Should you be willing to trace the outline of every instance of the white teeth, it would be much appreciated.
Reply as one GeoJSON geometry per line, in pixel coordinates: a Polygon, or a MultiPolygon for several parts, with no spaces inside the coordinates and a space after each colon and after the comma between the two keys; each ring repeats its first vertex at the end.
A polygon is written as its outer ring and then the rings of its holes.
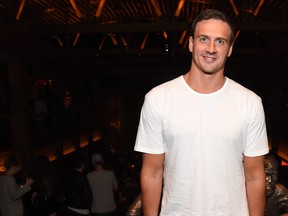
{"type": "Polygon", "coordinates": [[[212,57],[204,57],[205,60],[210,62],[215,60],[214,59],[213,57],[212,57]]]}

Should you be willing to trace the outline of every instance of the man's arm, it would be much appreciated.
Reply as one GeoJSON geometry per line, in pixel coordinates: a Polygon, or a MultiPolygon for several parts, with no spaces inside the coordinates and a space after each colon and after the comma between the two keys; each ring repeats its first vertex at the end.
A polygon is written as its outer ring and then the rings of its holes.
{"type": "Polygon", "coordinates": [[[244,156],[244,165],[246,184],[247,200],[248,198],[249,215],[252,216],[262,216],[264,215],[266,194],[265,195],[266,187],[266,177],[264,167],[264,156],[250,157],[244,156]]]}
{"type": "Polygon", "coordinates": [[[141,182],[142,203],[144,216],[156,216],[158,215],[161,196],[162,188],[163,168],[165,155],[163,154],[143,154],[142,159],[141,182]]]}

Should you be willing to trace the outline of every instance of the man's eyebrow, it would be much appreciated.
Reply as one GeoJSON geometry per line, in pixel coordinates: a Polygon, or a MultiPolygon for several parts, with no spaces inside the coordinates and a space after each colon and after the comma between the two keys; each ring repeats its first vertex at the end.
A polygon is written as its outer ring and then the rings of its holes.
{"type": "Polygon", "coordinates": [[[223,40],[227,42],[228,42],[228,40],[224,38],[220,37],[216,37],[217,40],[223,40]]]}
{"type": "Polygon", "coordinates": [[[198,35],[197,37],[210,37],[208,35],[200,34],[202,35],[198,35]]]}
{"type": "MultiPolygon", "coordinates": [[[[202,37],[211,38],[210,36],[203,34],[201,34],[196,37],[198,38],[202,37]]],[[[223,40],[227,42],[228,42],[228,40],[224,38],[220,37],[216,37],[216,40],[223,40]]]]}

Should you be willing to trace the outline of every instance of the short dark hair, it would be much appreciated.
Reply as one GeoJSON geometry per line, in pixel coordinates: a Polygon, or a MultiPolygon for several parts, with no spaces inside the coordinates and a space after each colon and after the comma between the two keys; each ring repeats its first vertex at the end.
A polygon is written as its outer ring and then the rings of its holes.
{"type": "Polygon", "coordinates": [[[5,169],[7,170],[13,167],[13,166],[17,166],[21,164],[21,161],[15,156],[10,156],[5,160],[4,165],[5,169]]]}
{"type": "Polygon", "coordinates": [[[190,32],[191,35],[194,39],[195,30],[197,23],[201,22],[200,21],[213,19],[218,20],[220,20],[228,24],[231,30],[231,34],[229,43],[232,44],[234,40],[235,34],[235,28],[233,23],[229,17],[224,13],[218,10],[212,9],[208,9],[200,12],[198,15],[194,20],[191,27],[190,32]]]}

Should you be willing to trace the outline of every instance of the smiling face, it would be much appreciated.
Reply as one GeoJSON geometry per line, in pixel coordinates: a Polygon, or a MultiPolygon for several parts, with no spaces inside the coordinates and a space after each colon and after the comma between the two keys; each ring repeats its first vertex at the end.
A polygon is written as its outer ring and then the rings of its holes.
{"type": "Polygon", "coordinates": [[[192,58],[192,70],[196,70],[206,74],[224,73],[224,69],[226,58],[230,56],[232,52],[232,44],[229,43],[231,35],[231,30],[228,24],[220,20],[213,19],[209,19],[198,22],[195,29],[194,38],[190,37],[189,42],[189,50],[193,53],[192,58]]]}

